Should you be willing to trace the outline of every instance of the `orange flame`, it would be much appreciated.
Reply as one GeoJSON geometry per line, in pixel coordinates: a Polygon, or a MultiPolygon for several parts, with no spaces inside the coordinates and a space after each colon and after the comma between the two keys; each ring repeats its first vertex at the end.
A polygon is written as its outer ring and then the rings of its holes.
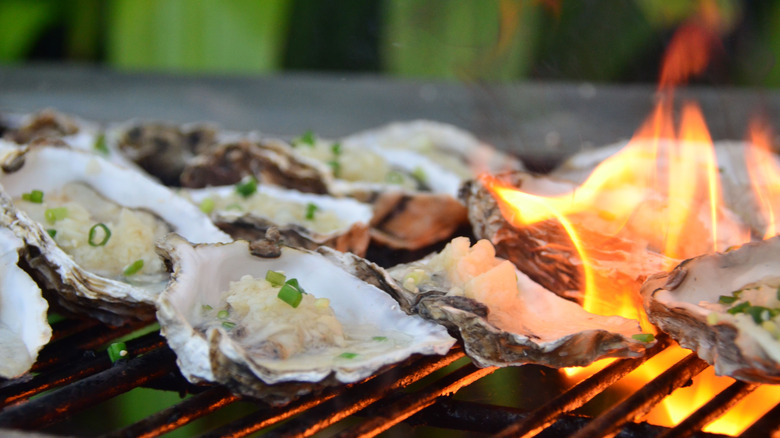
{"type": "Polygon", "coordinates": [[[780,166],[771,152],[772,136],[772,129],[763,121],[753,121],[749,128],[749,136],[753,147],[746,149],[745,161],[750,171],[750,180],[753,191],[757,198],[761,214],[765,222],[764,238],[768,238],[778,234],[778,218],[780,211],[777,211],[780,206],[780,166]]]}

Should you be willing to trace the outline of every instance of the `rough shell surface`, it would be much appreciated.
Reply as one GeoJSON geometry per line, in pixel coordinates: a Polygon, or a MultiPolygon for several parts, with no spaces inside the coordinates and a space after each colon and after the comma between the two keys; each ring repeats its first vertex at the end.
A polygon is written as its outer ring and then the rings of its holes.
{"type": "Polygon", "coordinates": [[[713,365],[718,375],[726,375],[742,380],[780,384],[780,343],[768,332],[741,315],[733,315],[723,311],[717,311],[717,322],[713,324],[708,323],[708,316],[714,311],[703,306],[707,304],[717,304],[721,295],[729,295],[749,284],[777,280],[780,255],[780,238],[776,237],[769,240],[747,244],[740,248],[729,252],[706,255],[686,260],[670,272],[657,274],[648,279],[642,287],[644,306],[651,321],[663,331],[668,333],[684,347],[695,351],[704,360],[713,365]]]}
{"type": "Polygon", "coordinates": [[[52,332],[47,320],[48,303],[44,300],[40,289],[27,273],[18,266],[19,252],[25,250],[24,242],[13,234],[10,229],[0,227],[0,355],[4,358],[0,362],[0,378],[12,378],[25,373],[32,367],[41,348],[50,340],[52,332]]]}
{"type": "Polygon", "coordinates": [[[57,292],[56,298],[63,307],[73,311],[86,310],[95,317],[113,324],[119,324],[127,318],[146,318],[153,312],[155,297],[163,285],[134,285],[121,281],[98,276],[78,266],[56,243],[41,224],[37,223],[14,205],[12,199],[34,190],[54,193],[69,182],[81,182],[92,188],[107,200],[125,207],[150,211],[164,221],[175,231],[196,242],[230,242],[230,237],[215,227],[207,217],[188,201],[139,172],[113,164],[97,156],[68,148],[37,147],[29,150],[23,157],[23,165],[13,172],[0,174],[0,181],[3,191],[0,195],[0,211],[3,225],[12,229],[27,245],[26,259],[38,281],[47,288],[57,292]]]}
{"type": "Polygon", "coordinates": [[[217,381],[228,385],[236,392],[263,399],[275,404],[283,404],[303,394],[331,384],[360,381],[387,366],[404,360],[413,354],[445,354],[454,342],[443,327],[404,313],[388,294],[374,286],[387,279],[380,269],[353,255],[322,248],[315,252],[282,247],[267,257],[251,254],[248,242],[240,241],[224,245],[192,245],[172,234],[161,247],[161,253],[170,261],[173,271],[171,285],[159,296],[157,313],[162,332],[177,355],[177,362],[183,374],[191,381],[217,381]],[[268,270],[282,271],[289,277],[296,277],[314,297],[329,299],[336,316],[348,331],[358,327],[362,334],[396,332],[411,340],[406,345],[388,346],[374,355],[361,355],[347,362],[335,360],[332,353],[305,352],[286,360],[274,359],[258,353],[250,354],[246,346],[235,340],[220,326],[201,332],[192,326],[203,304],[214,305],[228,288],[228,283],[248,274],[262,279],[268,270]],[[353,274],[362,274],[366,281],[353,274]]]}

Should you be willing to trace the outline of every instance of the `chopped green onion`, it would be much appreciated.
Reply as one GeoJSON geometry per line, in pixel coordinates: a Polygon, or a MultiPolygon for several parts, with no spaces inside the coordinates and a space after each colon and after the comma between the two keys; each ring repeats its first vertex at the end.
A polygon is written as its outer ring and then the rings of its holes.
{"type": "Polygon", "coordinates": [[[306,131],[306,132],[293,142],[293,145],[301,145],[314,146],[316,139],[315,134],[310,130],[306,131]]]}
{"type": "Polygon", "coordinates": [[[111,361],[113,363],[122,358],[126,356],[128,353],[126,344],[123,342],[117,342],[109,345],[107,349],[108,354],[111,361]]]}
{"type": "Polygon", "coordinates": [[[102,223],[98,223],[90,228],[88,236],[88,241],[89,245],[94,247],[103,246],[107,243],[111,236],[111,232],[107,226],[102,223]],[[104,235],[102,240],[98,241],[95,240],[98,229],[102,229],[104,235]]]}
{"type": "Polygon", "coordinates": [[[102,132],[96,139],[94,147],[95,149],[96,150],[104,155],[108,155],[109,154],[109,150],[106,143],[105,136],[102,132]]]}
{"type": "Polygon", "coordinates": [[[278,292],[277,297],[288,304],[294,308],[297,308],[300,304],[303,298],[302,292],[288,281],[288,282],[284,284],[278,292]]]}
{"type": "Polygon", "coordinates": [[[751,306],[745,309],[745,313],[751,316],[756,324],[760,324],[764,321],[769,319],[770,315],[770,311],[768,308],[761,306],[751,306]]]}
{"type": "Polygon", "coordinates": [[[284,283],[292,286],[299,291],[304,294],[308,294],[307,293],[299,284],[298,280],[295,278],[291,278],[284,283]]]}
{"type": "Polygon", "coordinates": [[[779,301],[780,299],[780,287],[778,287],[776,291],[776,296],[779,301]]]}
{"type": "Polygon", "coordinates": [[[727,310],[728,313],[733,315],[736,314],[745,312],[747,308],[749,308],[751,305],[749,301],[747,301],[736,305],[727,310]]]}
{"type": "Polygon", "coordinates": [[[201,201],[199,205],[199,209],[205,214],[209,214],[214,210],[215,206],[215,201],[211,198],[206,198],[201,201]]]}
{"type": "Polygon", "coordinates": [[[385,178],[387,183],[394,184],[401,184],[404,182],[404,178],[402,174],[400,172],[396,171],[391,171],[387,173],[385,178]]]}
{"type": "Polygon", "coordinates": [[[243,211],[243,207],[238,203],[233,203],[228,205],[224,208],[227,210],[232,210],[243,211]]]}
{"type": "Polygon", "coordinates": [[[341,177],[340,176],[341,170],[341,166],[340,162],[336,159],[334,159],[327,162],[327,164],[332,168],[333,176],[337,178],[341,177]]]}
{"type": "Polygon", "coordinates": [[[252,176],[246,178],[236,185],[236,192],[240,195],[245,198],[249,197],[257,191],[257,179],[252,176]]]}
{"type": "Polygon", "coordinates": [[[224,310],[220,310],[217,314],[217,318],[220,319],[227,319],[229,316],[229,312],[230,311],[222,309],[224,310]]]}
{"type": "Polygon", "coordinates": [[[358,354],[357,353],[347,352],[343,352],[338,356],[339,358],[352,359],[358,356],[358,354]]]}
{"type": "Polygon", "coordinates": [[[32,190],[31,192],[22,194],[22,199],[29,202],[36,203],[42,203],[44,194],[41,190],[32,190]]]}
{"type": "Polygon", "coordinates": [[[129,265],[124,269],[123,274],[125,276],[129,276],[135,274],[140,271],[143,267],[144,263],[143,259],[138,259],[129,265]]]}
{"type": "Polygon", "coordinates": [[[207,312],[213,310],[213,307],[209,305],[205,304],[201,306],[201,310],[204,312],[207,312]]]}
{"type": "Polygon", "coordinates": [[[46,229],[47,233],[53,238],[55,237],[57,233],[56,229],[46,229]]]}
{"type": "Polygon", "coordinates": [[[419,166],[416,166],[412,172],[412,176],[420,182],[422,183],[426,183],[427,181],[427,176],[423,168],[419,166]]]}
{"type": "Polygon", "coordinates": [[[68,209],[65,207],[59,207],[55,208],[50,208],[45,210],[44,215],[46,219],[49,223],[54,223],[57,221],[64,219],[68,216],[68,209]]]}
{"type": "Polygon", "coordinates": [[[375,336],[371,338],[373,339],[371,340],[378,341],[386,341],[388,338],[384,336],[375,336]]]}
{"type": "Polygon", "coordinates": [[[66,317],[58,313],[56,313],[52,312],[47,315],[47,322],[51,325],[67,319],[66,317]]]}
{"type": "Polygon", "coordinates": [[[731,304],[735,302],[738,298],[734,296],[722,295],[720,296],[719,297],[718,302],[722,304],[731,304]]]}
{"type": "Polygon", "coordinates": [[[732,295],[736,297],[740,297],[743,292],[743,289],[739,289],[741,290],[737,290],[733,292],[732,291],[732,295]]]}
{"type": "Polygon", "coordinates": [[[331,145],[331,150],[334,156],[338,156],[341,155],[342,151],[342,147],[340,143],[338,142],[335,143],[331,145]]]}
{"type": "Polygon", "coordinates": [[[266,273],[265,279],[274,286],[279,287],[283,285],[286,281],[286,277],[283,273],[271,270],[266,273]]]}
{"type": "Polygon", "coordinates": [[[647,333],[639,333],[641,334],[636,334],[632,335],[632,338],[641,342],[645,343],[649,343],[655,340],[655,338],[653,334],[647,333]]]}
{"type": "Polygon", "coordinates": [[[231,329],[235,327],[237,323],[228,321],[223,321],[222,324],[223,327],[227,329],[231,329]]]}
{"type": "Polygon", "coordinates": [[[313,220],[314,218],[315,213],[318,209],[318,206],[313,203],[308,203],[306,206],[305,220],[313,220]]]}

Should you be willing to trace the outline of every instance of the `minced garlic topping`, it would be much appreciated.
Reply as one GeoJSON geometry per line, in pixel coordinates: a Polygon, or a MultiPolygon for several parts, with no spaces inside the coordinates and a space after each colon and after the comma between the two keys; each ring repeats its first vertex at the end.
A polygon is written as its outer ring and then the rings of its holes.
{"type": "Polygon", "coordinates": [[[200,328],[205,332],[208,328],[221,326],[242,343],[249,351],[267,357],[286,359],[301,352],[322,348],[346,345],[343,327],[336,317],[326,298],[317,298],[310,294],[304,293],[300,303],[295,308],[278,297],[280,286],[275,286],[264,279],[258,279],[246,274],[238,281],[230,282],[229,290],[222,293],[221,300],[217,306],[203,306],[202,313],[203,322],[200,328]]]}
{"type": "Polygon", "coordinates": [[[52,235],[58,246],[73,258],[77,264],[90,271],[103,276],[122,278],[127,267],[143,259],[143,267],[130,275],[155,275],[165,272],[163,262],[155,252],[155,241],[165,235],[169,230],[164,222],[147,212],[125,208],[105,199],[89,187],[78,183],[68,183],[59,193],[45,192],[41,203],[31,202],[20,198],[15,200],[15,204],[43,226],[52,235]],[[105,229],[99,226],[92,231],[92,243],[98,245],[90,245],[90,231],[98,224],[103,224],[110,232],[110,237],[102,244],[106,236],[105,229]],[[52,215],[51,211],[60,211],[58,215],[52,215]]]}
{"type": "Polygon", "coordinates": [[[235,211],[241,213],[246,212],[253,213],[266,218],[278,225],[287,225],[294,224],[319,233],[326,234],[346,229],[345,221],[334,212],[316,207],[309,213],[309,204],[305,203],[286,200],[257,191],[246,197],[234,192],[227,196],[214,195],[210,197],[214,203],[214,211],[235,211]]]}

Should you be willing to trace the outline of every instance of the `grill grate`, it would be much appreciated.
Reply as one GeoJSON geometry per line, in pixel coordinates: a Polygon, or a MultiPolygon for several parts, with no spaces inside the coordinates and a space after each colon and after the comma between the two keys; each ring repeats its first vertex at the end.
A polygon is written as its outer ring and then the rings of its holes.
{"type": "MultiPolygon", "coordinates": [[[[622,437],[649,436],[675,437],[690,436],[712,437],[717,435],[700,432],[701,427],[759,386],[736,381],[675,428],[670,429],[630,421],[645,413],[676,388],[684,385],[708,365],[693,355],[686,357],[645,386],[594,419],[571,414],[573,410],[582,406],[647,360],[665,349],[671,342],[663,336],[646,357],[618,360],[531,411],[483,403],[485,400],[461,400],[449,396],[494,372],[494,368],[477,368],[465,359],[463,350],[457,346],[447,356],[415,358],[360,383],[331,388],[319,394],[305,397],[283,408],[274,408],[261,404],[250,414],[205,433],[205,437],[241,437],[266,429],[266,436],[308,436],[327,430],[328,435],[342,437],[373,436],[401,423],[476,432],[498,436],[601,436],[612,433],[622,437]]],[[[107,437],[154,437],[169,432],[200,418],[215,413],[242,399],[219,386],[195,386],[185,382],[176,369],[174,355],[156,330],[126,342],[130,357],[112,365],[107,354],[94,352],[114,339],[139,329],[150,322],[110,328],[92,320],[65,320],[54,325],[56,339],[43,350],[31,374],[20,378],[0,382],[0,428],[22,430],[43,429],[61,423],[76,413],[90,408],[131,389],[142,386],[188,393],[192,396],[123,428],[108,432],[107,437]]],[[[780,427],[779,404],[745,431],[743,436],[769,436],[780,427]]]]}

